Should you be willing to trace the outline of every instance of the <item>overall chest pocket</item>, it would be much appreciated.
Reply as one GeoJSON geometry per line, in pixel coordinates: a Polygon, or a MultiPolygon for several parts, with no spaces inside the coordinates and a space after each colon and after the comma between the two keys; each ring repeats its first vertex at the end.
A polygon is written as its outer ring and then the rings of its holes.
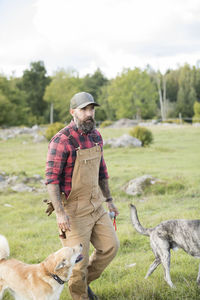
{"type": "Polygon", "coordinates": [[[80,179],[82,184],[91,186],[98,185],[99,175],[99,171],[100,159],[98,158],[90,158],[88,159],[83,159],[80,163],[80,179]]]}

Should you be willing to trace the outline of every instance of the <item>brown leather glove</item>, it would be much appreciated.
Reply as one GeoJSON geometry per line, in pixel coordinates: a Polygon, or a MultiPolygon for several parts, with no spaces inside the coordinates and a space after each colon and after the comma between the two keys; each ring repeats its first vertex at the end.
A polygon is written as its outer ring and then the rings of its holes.
{"type": "Polygon", "coordinates": [[[45,214],[46,212],[48,216],[50,216],[54,210],[54,208],[52,202],[46,199],[44,199],[43,202],[47,204],[47,208],[45,212],[45,214]]]}

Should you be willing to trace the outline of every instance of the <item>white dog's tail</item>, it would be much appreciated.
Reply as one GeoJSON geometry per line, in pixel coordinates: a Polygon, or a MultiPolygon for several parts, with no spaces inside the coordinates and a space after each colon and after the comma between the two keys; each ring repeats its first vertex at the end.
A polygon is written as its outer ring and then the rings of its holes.
{"type": "Polygon", "coordinates": [[[10,253],[9,245],[7,239],[2,235],[0,235],[0,260],[4,259],[8,257],[10,253]]]}
{"type": "Polygon", "coordinates": [[[145,228],[140,224],[137,213],[136,207],[132,204],[130,204],[131,218],[132,223],[137,232],[138,232],[143,235],[149,236],[150,229],[145,228]]]}

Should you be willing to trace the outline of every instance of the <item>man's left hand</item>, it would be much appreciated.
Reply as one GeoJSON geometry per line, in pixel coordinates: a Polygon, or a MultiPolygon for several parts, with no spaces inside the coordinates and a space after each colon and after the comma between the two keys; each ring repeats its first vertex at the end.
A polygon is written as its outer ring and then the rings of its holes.
{"type": "Polygon", "coordinates": [[[116,217],[117,216],[119,215],[119,212],[117,208],[112,201],[109,201],[108,203],[107,201],[107,205],[109,212],[114,212],[116,217]]]}

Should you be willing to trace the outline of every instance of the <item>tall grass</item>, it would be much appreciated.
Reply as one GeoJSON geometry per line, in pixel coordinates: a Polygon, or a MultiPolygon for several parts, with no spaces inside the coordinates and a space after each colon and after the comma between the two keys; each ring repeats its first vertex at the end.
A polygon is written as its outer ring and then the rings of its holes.
{"type": "MultiPolygon", "coordinates": [[[[110,185],[113,196],[120,212],[117,222],[117,232],[121,245],[117,256],[107,268],[99,279],[90,285],[102,300],[116,299],[120,300],[131,299],[200,299],[200,291],[195,283],[198,271],[198,261],[181,250],[172,254],[171,273],[172,280],[176,286],[176,289],[170,289],[164,280],[162,266],[158,268],[148,279],[144,280],[145,274],[154,258],[149,243],[149,239],[136,233],[131,224],[128,205],[131,201],[136,205],[141,223],[146,227],[151,227],[166,219],[181,218],[195,219],[199,218],[200,200],[200,128],[194,128],[190,126],[184,126],[175,128],[157,127],[151,127],[155,142],[148,148],[122,148],[114,149],[110,148],[103,150],[110,177],[110,185]],[[149,174],[161,180],[162,183],[149,188],[140,196],[130,196],[125,193],[123,187],[130,180],[145,174],[149,174]],[[127,266],[136,263],[131,267],[127,266]]],[[[47,197],[47,193],[40,194],[36,193],[17,193],[10,190],[0,192],[0,233],[8,238],[11,250],[11,256],[28,263],[38,263],[60,247],[54,214],[49,217],[45,215],[45,204],[41,201],[47,197]]],[[[31,176],[37,174],[44,176],[45,163],[48,143],[34,144],[29,136],[21,136],[7,141],[0,141],[0,170],[10,174],[31,176]]],[[[124,133],[128,133],[129,129],[109,129],[105,128],[100,130],[104,139],[120,136],[124,133]]],[[[61,300],[71,299],[66,285],[61,296],[61,300]]],[[[7,292],[2,299],[13,299],[7,292]]]]}

